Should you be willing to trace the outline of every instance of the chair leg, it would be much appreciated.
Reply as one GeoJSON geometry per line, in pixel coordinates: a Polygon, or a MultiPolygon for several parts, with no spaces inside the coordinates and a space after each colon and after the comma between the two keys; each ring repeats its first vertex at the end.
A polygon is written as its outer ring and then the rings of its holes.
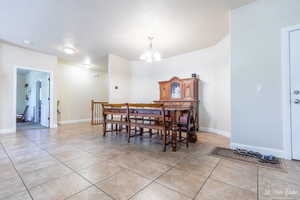
{"type": "Polygon", "coordinates": [[[104,122],[103,127],[103,136],[106,136],[106,132],[107,126],[106,122],[104,122]]]}
{"type": "Polygon", "coordinates": [[[166,152],[167,139],[167,135],[166,130],[163,130],[163,152],[166,152]]]}
{"type": "Polygon", "coordinates": [[[179,129],[179,141],[183,140],[182,139],[182,132],[180,127],[179,129]]]}
{"type": "Polygon", "coordinates": [[[128,138],[128,143],[130,143],[131,133],[131,127],[129,125],[128,138]]]}
{"type": "Polygon", "coordinates": [[[143,128],[140,128],[140,136],[143,136],[144,130],[143,128]]]}
{"type": "Polygon", "coordinates": [[[188,148],[189,147],[189,143],[190,131],[188,130],[186,134],[186,147],[188,148]]]}

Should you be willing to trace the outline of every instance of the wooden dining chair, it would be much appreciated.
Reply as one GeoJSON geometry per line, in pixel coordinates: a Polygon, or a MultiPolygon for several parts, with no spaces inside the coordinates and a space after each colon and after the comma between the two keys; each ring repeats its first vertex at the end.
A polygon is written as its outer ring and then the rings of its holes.
{"type": "Polygon", "coordinates": [[[181,142],[185,142],[187,148],[188,146],[189,148],[189,143],[191,132],[192,127],[191,124],[191,116],[192,114],[190,110],[189,110],[182,112],[179,117],[179,120],[177,124],[179,131],[179,137],[178,141],[181,142]],[[185,132],[185,136],[182,135],[182,132],[185,132]]]}
{"type": "Polygon", "coordinates": [[[28,110],[29,109],[29,105],[26,105],[26,106],[23,113],[19,114],[16,115],[16,121],[19,122],[25,122],[25,118],[28,110]]]}
{"type": "Polygon", "coordinates": [[[123,129],[119,127],[121,127],[125,126],[126,128],[126,132],[128,132],[129,125],[128,114],[128,104],[102,104],[103,120],[103,135],[105,136],[107,132],[112,132],[110,133],[116,132],[116,134],[123,129]],[[108,124],[112,125],[111,126],[110,130],[107,129],[108,124]]]}
{"type": "Polygon", "coordinates": [[[168,143],[168,139],[167,124],[165,118],[165,112],[164,105],[162,104],[128,104],[128,111],[129,117],[128,115],[129,122],[128,143],[130,143],[130,139],[133,137],[137,136],[135,131],[133,135],[131,129],[132,128],[137,128],[153,130],[157,130],[157,132],[162,132],[163,136],[163,151],[166,151],[166,147],[168,143]]]}

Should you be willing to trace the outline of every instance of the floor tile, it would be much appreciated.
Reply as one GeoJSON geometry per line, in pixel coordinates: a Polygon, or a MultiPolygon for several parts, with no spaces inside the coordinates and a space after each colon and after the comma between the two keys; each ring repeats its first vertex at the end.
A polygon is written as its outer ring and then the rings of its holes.
{"type": "Polygon", "coordinates": [[[5,199],[15,194],[26,191],[26,189],[21,180],[19,177],[14,177],[0,182],[0,200],[5,199]]]}
{"type": "Polygon", "coordinates": [[[152,153],[148,153],[148,155],[150,158],[162,163],[173,166],[175,165],[183,159],[188,156],[188,154],[184,152],[150,152],[152,153]]]}
{"type": "Polygon", "coordinates": [[[73,171],[67,167],[60,164],[56,164],[45,168],[39,169],[35,171],[26,173],[24,173],[21,175],[27,187],[30,188],[34,187],[47,182],[54,179],[59,178],[62,176],[73,173],[73,171]]]}
{"type": "Polygon", "coordinates": [[[195,158],[201,157],[202,156],[211,154],[211,153],[215,148],[216,146],[210,144],[204,143],[202,143],[198,145],[194,145],[191,150],[191,154],[190,157],[195,158]]]}
{"type": "Polygon", "coordinates": [[[108,146],[104,144],[101,144],[101,146],[99,145],[95,148],[96,147],[87,150],[87,152],[96,157],[100,159],[107,160],[109,159],[110,160],[115,158],[121,155],[124,155],[125,153],[114,147],[108,146]]]}
{"type": "Polygon", "coordinates": [[[28,152],[24,154],[13,156],[11,156],[12,161],[17,164],[20,163],[28,162],[40,159],[47,158],[51,158],[51,157],[47,152],[40,150],[41,151],[28,152]]]}
{"type": "Polygon", "coordinates": [[[128,170],[123,170],[119,172],[119,173],[112,177],[102,182],[96,184],[100,189],[109,194],[114,198],[118,200],[126,200],[132,196],[144,187],[151,182],[151,181],[128,170]]]}
{"type": "Polygon", "coordinates": [[[15,167],[10,166],[12,167],[2,168],[1,171],[0,182],[5,181],[5,180],[13,178],[18,176],[18,175],[15,169],[13,168],[15,167]]]}
{"type": "Polygon", "coordinates": [[[290,160],[285,160],[282,162],[284,162],[286,166],[288,171],[292,173],[295,173],[300,174],[300,161],[290,160]]]}
{"type": "Polygon", "coordinates": [[[202,185],[205,181],[206,177],[199,175],[199,173],[196,173],[191,170],[186,170],[174,168],[169,171],[155,181],[159,183],[175,190],[182,193],[191,198],[193,198],[197,193],[200,189],[202,185]]]}
{"type": "Polygon", "coordinates": [[[140,192],[138,193],[132,198],[129,200],[190,200],[189,198],[175,191],[169,189],[157,183],[152,183],[152,184],[148,186],[140,192]]]}
{"type": "Polygon", "coordinates": [[[4,199],[6,200],[32,200],[30,196],[27,191],[23,192],[22,192],[14,195],[7,198],[4,199]]]}
{"type": "Polygon", "coordinates": [[[9,155],[12,159],[12,160],[16,160],[13,158],[21,158],[22,160],[23,156],[25,158],[33,156],[38,154],[43,155],[41,154],[45,154],[47,153],[38,147],[36,146],[32,146],[34,147],[26,148],[22,148],[11,150],[7,150],[9,155]]]}
{"type": "Polygon", "coordinates": [[[58,161],[50,157],[45,157],[37,159],[31,161],[20,163],[15,163],[15,166],[20,173],[22,174],[27,172],[31,172],[44,168],[48,167],[52,165],[58,164],[58,161]]]}
{"type": "Polygon", "coordinates": [[[222,160],[213,172],[211,176],[213,179],[218,180],[222,182],[254,192],[257,192],[257,175],[258,177],[257,171],[258,171],[256,166],[254,165],[242,164],[241,162],[237,162],[226,160],[222,160]]]}
{"type": "Polygon", "coordinates": [[[8,179],[18,176],[17,173],[10,160],[6,158],[7,159],[4,159],[0,160],[0,173],[1,171],[0,182],[1,182],[7,179],[8,179]]]}
{"type": "Polygon", "coordinates": [[[257,198],[257,194],[253,192],[241,189],[237,187],[226,184],[215,180],[209,179],[199,193],[195,199],[196,200],[256,200],[257,198]]]}
{"type": "Polygon", "coordinates": [[[90,166],[79,171],[77,172],[80,174],[91,182],[94,183],[95,183],[114,175],[119,172],[122,168],[109,162],[105,161],[101,161],[91,165],[90,166]]]}
{"type": "Polygon", "coordinates": [[[91,187],[75,195],[70,198],[67,199],[69,200],[113,200],[110,197],[103,192],[98,189],[94,187],[91,187]]]}
{"type": "Polygon", "coordinates": [[[30,191],[34,199],[39,200],[62,200],[72,195],[77,193],[90,186],[90,184],[82,178],[76,174],[72,174],[70,175],[64,176],[58,179],[53,180],[38,186],[30,189],[30,191]]]}
{"type": "Polygon", "coordinates": [[[1,149],[0,154],[0,160],[5,159],[7,158],[7,154],[3,151],[1,149]]]}
{"type": "Polygon", "coordinates": [[[196,173],[198,173],[203,176],[208,177],[219,161],[221,159],[209,156],[202,156],[201,159],[188,158],[184,159],[178,163],[175,167],[186,171],[193,171],[196,173]]]}
{"type": "Polygon", "coordinates": [[[268,177],[274,179],[278,179],[283,181],[290,182],[296,185],[299,185],[300,187],[300,173],[293,173],[289,171],[290,172],[285,172],[268,168],[259,167],[259,177],[264,176],[264,177],[268,177]]]}
{"type": "MultiPolygon", "coordinates": [[[[283,160],[287,166],[288,174],[260,167],[257,175],[257,167],[252,165],[244,165],[239,162],[220,160],[209,155],[216,146],[228,146],[228,142],[223,137],[204,133],[199,134],[199,141],[188,148],[179,148],[177,152],[161,152],[162,146],[154,140],[135,138],[128,145],[125,134],[102,136],[100,128],[94,128],[87,123],[61,126],[55,129],[31,130],[21,131],[14,134],[0,135],[0,139],[21,176],[30,189],[36,200],[45,199],[53,200],[68,199],[74,200],[83,199],[126,199],[131,198],[135,200],[140,199],[158,200],[163,199],[186,200],[197,195],[197,199],[212,200],[243,199],[250,200],[255,199],[259,194],[260,200],[276,198],[281,199],[291,198],[298,199],[300,166],[299,162],[283,160]],[[158,182],[150,183],[159,176],[158,182]],[[208,182],[203,181],[211,174],[208,182]],[[97,188],[88,182],[96,183],[97,188]],[[254,192],[258,186],[258,195],[254,192]],[[52,158],[55,153],[56,159],[52,158]]],[[[30,197],[11,162],[7,157],[4,149],[0,147],[0,199],[11,200],[29,200],[30,197]]]]}
{"type": "Polygon", "coordinates": [[[87,156],[84,156],[76,158],[76,159],[65,162],[66,165],[73,169],[78,171],[79,170],[89,167],[91,165],[100,161],[102,161],[102,159],[97,158],[93,156],[89,156],[91,155],[87,156]]]}
{"type": "Polygon", "coordinates": [[[61,151],[54,153],[50,153],[59,160],[64,161],[74,160],[74,159],[87,156],[92,156],[89,153],[80,151],[67,149],[68,150],[61,151]]]}
{"type": "Polygon", "coordinates": [[[166,164],[160,163],[154,160],[147,159],[147,160],[142,161],[131,166],[130,168],[131,170],[152,180],[160,176],[172,167],[166,164]]]}
{"type": "Polygon", "coordinates": [[[294,176],[290,174],[269,169],[265,169],[260,168],[259,171],[259,196],[261,200],[285,199],[300,199],[300,181],[299,176],[294,176]]]}

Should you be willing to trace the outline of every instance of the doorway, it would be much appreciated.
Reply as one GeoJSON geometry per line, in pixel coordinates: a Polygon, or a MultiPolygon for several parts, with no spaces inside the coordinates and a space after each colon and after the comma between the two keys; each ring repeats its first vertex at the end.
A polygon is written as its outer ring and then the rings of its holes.
{"type": "Polygon", "coordinates": [[[300,160],[300,81],[299,77],[300,71],[300,25],[296,26],[290,27],[283,30],[282,47],[282,56],[283,66],[283,81],[284,85],[283,90],[283,103],[284,101],[283,110],[284,134],[284,142],[287,158],[296,160],[300,160]]]}
{"type": "Polygon", "coordinates": [[[50,75],[48,72],[44,72],[26,69],[17,69],[17,74],[16,81],[17,79],[16,96],[16,126],[17,130],[32,129],[49,128],[50,124],[50,75]]]}

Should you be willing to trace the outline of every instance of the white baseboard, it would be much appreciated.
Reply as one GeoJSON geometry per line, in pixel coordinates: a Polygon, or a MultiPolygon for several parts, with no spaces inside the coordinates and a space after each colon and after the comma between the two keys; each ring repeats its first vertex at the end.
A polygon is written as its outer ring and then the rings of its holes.
{"type": "Polygon", "coordinates": [[[273,155],[281,158],[285,158],[285,152],[283,150],[270,148],[262,147],[253,146],[241,144],[235,143],[231,143],[230,146],[231,150],[232,149],[240,148],[253,151],[258,152],[265,155],[273,155]]]}
{"type": "Polygon", "coordinates": [[[199,130],[205,132],[213,133],[221,135],[226,137],[230,137],[231,136],[230,132],[225,131],[223,130],[211,128],[204,127],[200,127],[199,130]]]}
{"type": "Polygon", "coordinates": [[[11,128],[9,129],[0,129],[0,134],[3,134],[16,132],[16,129],[15,128],[11,128]]]}
{"type": "Polygon", "coordinates": [[[77,123],[88,122],[92,120],[90,119],[82,119],[78,120],[69,120],[57,122],[61,125],[68,124],[72,124],[77,123]]]}

